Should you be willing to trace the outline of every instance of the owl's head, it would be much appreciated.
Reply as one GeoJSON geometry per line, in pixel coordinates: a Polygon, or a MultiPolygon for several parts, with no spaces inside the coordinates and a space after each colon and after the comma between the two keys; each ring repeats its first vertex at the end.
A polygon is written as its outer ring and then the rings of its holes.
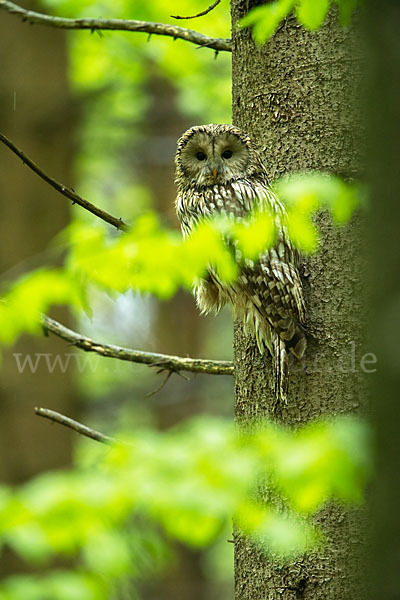
{"type": "Polygon", "coordinates": [[[217,184],[223,184],[243,178],[250,177],[263,168],[257,152],[248,135],[236,127],[226,124],[211,124],[207,125],[196,126],[187,130],[178,141],[175,160],[177,184],[192,186],[211,186],[217,184]]]}

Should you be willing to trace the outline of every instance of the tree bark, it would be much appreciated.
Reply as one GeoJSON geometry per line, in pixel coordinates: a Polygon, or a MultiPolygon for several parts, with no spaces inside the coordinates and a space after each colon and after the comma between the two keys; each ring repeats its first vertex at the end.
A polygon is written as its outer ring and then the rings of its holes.
{"type": "MultiPolygon", "coordinates": [[[[358,89],[361,47],[354,30],[339,27],[335,10],[319,31],[310,32],[303,29],[293,17],[288,18],[269,42],[261,47],[255,46],[249,31],[236,29],[235,24],[255,2],[232,0],[233,39],[233,122],[258,142],[271,180],[284,174],[303,170],[318,169],[353,179],[359,172],[361,160],[360,149],[361,135],[354,108],[358,89]]],[[[288,402],[274,407],[273,376],[270,356],[260,356],[253,339],[243,333],[241,325],[235,324],[235,406],[238,423],[245,423],[249,420],[271,418],[286,425],[296,427],[317,418],[356,412],[364,401],[364,370],[361,362],[364,352],[362,291],[364,286],[361,229],[358,217],[341,229],[332,224],[329,215],[321,214],[316,218],[321,234],[319,253],[305,259],[302,266],[307,312],[308,347],[303,362],[291,362],[288,402]]],[[[353,600],[365,597],[358,577],[359,549],[362,537],[360,512],[331,504],[316,517],[328,540],[322,550],[282,566],[262,554],[246,539],[238,534],[235,546],[235,587],[237,600],[292,600],[301,598],[305,600],[353,600]]]]}

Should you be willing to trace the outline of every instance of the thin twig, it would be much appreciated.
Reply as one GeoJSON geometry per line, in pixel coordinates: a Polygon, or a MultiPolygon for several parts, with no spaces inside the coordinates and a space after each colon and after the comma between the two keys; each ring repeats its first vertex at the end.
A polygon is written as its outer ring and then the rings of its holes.
{"type": "Polygon", "coordinates": [[[82,435],[105,444],[115,443],[116,440],[84,425],[64,415],[53,410],[39,407],[34,408],[36,415],[43,417],[67,427],[82,435]]]}
{"type": "Polygon", "coordinates": [[[0,0],[0,9],[4,9],[10,13],[20,16],[23,20],[32,24],[37,24],[66,29],[87,29],[92,31],[97,30],[109,30],[135,32],[140,32],[171,37],[175,39],[181,39],[195,44],[202,47],[206,47],[221,51],[232,51],[232,45],[231,39],[217,38],[213,38],[192,30],[168,24],[135,20],[113,19],[89,18],[81,18],[77,19],[52,16],[25,9],[13,3],[6,0],[0,0]]]}
{"type": "Polygon", "coordinates": [[[20,149],[4,135],[0,132],[0,141],[4,144],[15,154],[34,172],[51,186],[63,195],[70,199],[74,203],[79,205],[104,221],[112,225],[118,229],[125,231],[129,229],[128,225],[121,219],[115,217],[97,207],[77,194],[73,189],[69,188],[58,182],[48,175],[37,165],[20,149]]]}
{"type": "Polygon", "coordinates": [[[191,16],[177,16],[171,15],[171,18],[178,19],[192,19],[207,15],[210,12],[219,4],[221,0],[217,0],[205,10],[195,15],[191,16]]]}
{"type": "Polygon", "coordinates": [[[155,389],[150,392],[146,394],[146,398],[149,398],[153,396],[159,392],[166,384],[172,374],[173,371],[168,371],[166,376],[163,380],[155,389]]]}
{"type": "Polygon", "coordinates": [[[198,359],[141,351],[108,344],[99,343],[68,328],[56,321],[42,314],[41,321],[44,328],[81,349],[88,352],[94,352],[105,357],[116,358],[120,360],[156,366],[166,371],[176,372],[185,371],[197,373],[214,374],[233,375],[233,363],[229,361],[198,359]]]}

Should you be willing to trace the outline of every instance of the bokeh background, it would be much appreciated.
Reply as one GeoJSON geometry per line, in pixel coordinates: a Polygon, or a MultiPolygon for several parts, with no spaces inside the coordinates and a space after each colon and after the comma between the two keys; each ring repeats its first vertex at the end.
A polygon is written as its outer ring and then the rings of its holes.
{"type": "MultiPolygon", "coordinates": [[[[130,222],[150,209],[157,210],[164,225],[178,228],[173,206],[175,194],[173,163],[176,139],[193,124],[231,121],[231,58],[229,53],[219,53],[178,40],[135,33],[107,32],[72,32],[21,23],[19,19],[4,12],[0,16],[0,129],[48,173],[100,207],[130,222]]],[[[233,381],[227,376],[197,375],[187,379],[174,374],[162,389],[151,395],[165,378],[154,369],[84,354],[53,337],[33,338],[26,336],[4,356],[0,387],[0,481],[9,484],[20,483],[43,471],[69,465],[75,453],[90,455],[92,443],[35,417],[34,406],[50,407],[108,433],[129,430],[142,424],[164,429],[190,416],[206,412],[219,415],[232,415],[233,381]]],[[[199,316],[190,293],[180,292],[172,299],[164,302],[130,293],[113,298],[98,291],[92,293],[88,315],[77,320],[60,308],[51,315],[96,340],[147,350],[186,356],[230,359],[232,355],[232,325],[229,310],[214,318],[199,316]]],[[[0,147],[0,270],[3,280],[11,280],[33,267],[60,262],[63,254],[57,234],[75,218],[91,223],[95,217],[70,204],[31,172],[4,147],[0,147]]],[[[175,557],[156,579],[154,573],[140,582],[141,597],[148,599],[191,598],[195,600],[232,598],[232,544],[225,542],[203,554],[175,545],[175,557]]],[[[212,13],[193,21],[174,21],[169,14],[192,15],[206,8],[200,0],[179,0],[171,5],[161,1],[106,0],[100,1],[55,0],[43,2],[24,2],[24,8],[70,17],[116,17],[175,23],[220,37],[230,37],[229,2],[222,2],[212,13]]],[[[0,577],[27,569],[13,553],[6,552],[0,566],[0,577]]]]}

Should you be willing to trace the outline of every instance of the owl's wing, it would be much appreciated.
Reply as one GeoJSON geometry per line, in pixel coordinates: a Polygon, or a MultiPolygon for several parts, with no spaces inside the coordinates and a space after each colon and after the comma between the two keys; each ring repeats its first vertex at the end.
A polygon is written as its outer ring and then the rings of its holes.
{"type": "Polygon", "coordinates": [[[237,284],[238,288],[251,302],[262,318],[266,319],[273,329],[297,357],[301,357],[305,349],[305,337],[301,327],[305,321],[305,307],[302,288],[302,284],[298,268],[298,253],[293,247],[288,236],[284,223],[286,212],[284,207],[266,183],[255,187],[251,186],[248,194],[253,190],[255,195],[254,206],[258,203],[260,207],[270,212],[274,215],[277,232],[277,239],[275,245],[258,256],[258,261],[245,260],[237,284]]]}
{"type": "Polygon", "coordinates": [[[221,214],[240,219],[245,217],[257,206],[274,214],[277,231],[277,240],[276,245],[260,255],[257,261],[244,260],[238,280],[234,286],[228,286],[219,280],[218,276],[211,267],[209,275],[196,290],[196,295],[199,306],[203,312],[218,311],[228,299],[234,303],[234,298],[238,292],[248,299],[258,312],[263,320],[267,321],[282,339],[296,343],[300,335],[297,327],[304,322],[305,314],[300,276],[297,267],[297,254],[290,242],[282,222],[286,213],[284,208],[264,179],[253,181],[243,179],[221,186],[214,186],[196,194],[185,192],[178,196],[176,206],[178,215],[184,234],[188,235],[193,225],[201,218],[221,214]]]}
{"type": "Polygon", "coordinates": [[[303,324],[305,320],[305,308],[302,290],[302,284],[297,266],[293,260],[293,250],[285,246],[287,242],[280,241],[277,246],[271,248],[260,256],[257,262],[246,260],[241,272],[240,285],[253,298],[256,305],[260,306],[261,301],[268,320],[275,320],[274,314],[278,312],[279,318],[294,318],[299,324],[303,324]]]}

